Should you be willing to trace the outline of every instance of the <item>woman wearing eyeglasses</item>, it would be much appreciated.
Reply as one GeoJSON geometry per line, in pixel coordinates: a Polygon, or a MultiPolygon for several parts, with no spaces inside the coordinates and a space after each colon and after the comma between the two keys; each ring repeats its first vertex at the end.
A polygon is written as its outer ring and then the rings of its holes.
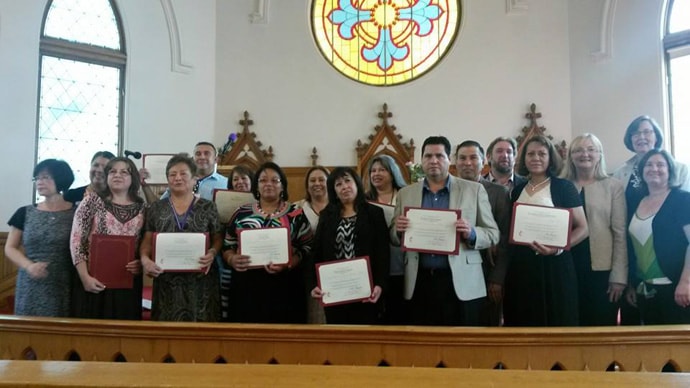
{"type": "Polygon", "coordinates": [[[89,271],[89,262],[92,254],[91,245],[94,234],[101,235],[132,236],[136,238],[135,246],[138,246],[144,222],[145,203],[139,195],[139,174],[134,163],[126,157],[118,157],[109,161],[104,168],[106,183],[105,189],[95,195],[88,196],[79,204],[74,219],[71,237],[72,260],[78,272],[82,287],[75,290],[73,297],[76,316],[82,318],[119,319],[140,320],[142,311],[141,303],[143,283],[141,273],[141,265],[137,254],[129,258],[125,268],[132,276],[132,288],[111,289],[89,271]]]}
{"type": "Polygon", "coordinates": [[[623,185],[620,181],[607,175],[602,144],[596,136],[590,133],[586,133],[575,138],[571,143],[562,177],[571,181],[576,186],[583,203],[590,235],[572,248],[578,283],[579,318],[581,326],[594,326],[617,325],[618,302],[624,292],[627,282],[628,264],[626,238],[626,205],[623,185]]]}
{"type": "Polygon", "coordinates": [[[228,317],[230,322],[272,323],[306,323],[306,309],[305,284],[302,261],[309,255],[312,236],[310,224],[302,209],[295,204],[288,202],[288,184],[285,173],[276,163],[266,162],[257,170],[251,188],[257,202],[241,206],[234,214],[226,230],[223,258],[233,268],[233,275],[229,290],[229,308],[228,317]],[[252,264],[252,257],[239,254],[239,232],[244,229],[273,228],[284,227],[288,229],[292,255],[289,259],[289,265],[272,263],[256,268],[252,264]]]}
{"type": "Polygon", "coordinates": [[[44,201],[19,208],[9,220],[10,229],[5,248],[5,256],[19,268],[17,275],[15,293],[15,315],[65,317],[70,314],[70,284],[74,270],[71,260],[69,244],[74,208],[73,204],[63,199],[63,194],[74,181],[74,176],[71,168],[66,162],[54,159],[47,159],[37,164],[33,172],[36,189],[39,195],[44,197],[44,201]]]}

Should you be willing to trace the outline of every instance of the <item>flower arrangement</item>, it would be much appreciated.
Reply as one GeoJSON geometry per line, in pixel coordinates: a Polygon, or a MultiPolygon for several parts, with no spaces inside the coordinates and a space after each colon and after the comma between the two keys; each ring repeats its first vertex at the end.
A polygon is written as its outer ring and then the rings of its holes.
{"type": "Polygon", "coordinates": [[[226,141],[222,146],[218,148],[218,156],[222,157],[224,155],[229,151],[236,142],[238,137],[238,133],[230,133],[226,141]]]}
{"type": "Polygon", "coordinates": [[[424,179],[425,175],[422,168],[421,164],[417,163],[407,162],[406,165],[409,171],[411,180],[411,183],[415,183],[424,179]]]}

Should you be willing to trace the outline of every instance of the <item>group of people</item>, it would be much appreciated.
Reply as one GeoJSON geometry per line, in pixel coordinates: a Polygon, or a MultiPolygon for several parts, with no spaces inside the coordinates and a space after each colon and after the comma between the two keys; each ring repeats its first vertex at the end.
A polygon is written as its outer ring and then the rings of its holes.
{"type": "Polygon", "coordinates": [[[279,165],[268,161],[255,171],[237,165],[227,179],[215,171],[217,153],[212,143],[198,142],[191,158],[183,154],[173,156],[165,167],[169,187],[160,199],[147,186],[148,171],[138,170],[132,161],[103,151],[93,156],[89,186],[68,190],[75,178],[68,164],[51,158],[36,165],[33,176],[42,202],[20,208],[11,218],[6,254],[18,267],[15,308],[16,314],[116,319],[141,319],[142,276],[153,277],[152,319],[168,321],[217,321],[267,323],[392,324],[472,326],[568,326],[609,325],[624,324],[690,323],[690,180],[687,167],[662,150],[663,136],[658,124],[646,115],[634,120],[624,134],[624,144],[636,154],[612,175],[607,175],[602,143],[590,132],[573,139],[563,158],[548,138],[538,135],[525,140],[519,149],[513,138],[498,137],[485,149],[475,140],[462,141],[452,152],[450,140],[443,136],[428,137],[421,146],[423,179],[408,185],[393,157],[381,154],[372,159],[362,177],[351,167],[309,168],[304,180],[306,199],[289,202],[287,177],[279,165]],[[515,203],[570,209],[571,223],[566,250],[537,242],[515,243],[509,238],[515,203]],[[331,261],[352,259],[368,256],[372,281],[371,295],[354,303],[322,306],[321,299],[326,295],[317,282],[316,266],[331,261]],[[415,221],[404,212],[409,208],[461,210],[454,226],[459,241],[457,253],[449,254],[403,249],[401,240],[415,221]],[[132,289],[110,289],[89,271],[90,241],[95,234],[135,236],[138,249],[126,266],[134,280],[132,289]],[[156,263],[153,249],[155,234],[160,233],[208,233],[209,246],[198,260],[201,272],[166,272],[156,263]],[[240,231],[260,228],[287,228],[291,247],[288,265],[270,263],[258,268],[238,247],[240,231]],[[250,192],[255,200],[239,207],[223,225],[212,197],[214,188],[250,192]],[[394,207],[393,217],[386,217],[385,207],[394,207]],[[456,176],[449,174],[454,160],[456,176]]]}

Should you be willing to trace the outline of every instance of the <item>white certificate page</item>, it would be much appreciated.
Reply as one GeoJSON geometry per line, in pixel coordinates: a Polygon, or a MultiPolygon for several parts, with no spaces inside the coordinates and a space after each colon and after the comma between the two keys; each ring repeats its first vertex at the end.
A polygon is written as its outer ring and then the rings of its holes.
{"type": "Polygon", "coordinates": [[[319,264],[317,268],[318,284],[324,294],[322,298],[322,304],[326,306],[330,305],[357,302],[369,298],[372,292],[370,267],[367,257],[361,257],[348,260],[344,260],[319,264]]]}
{"type": "Polygon", "coordinates": [[[225,224],[229,222],[235,211],[241,206],[248,203],[253,203],[255,200],[252,193],[248,192],[241,192],[237,191],[216,189],[214,192],[214,201],[216,204],[219,215],[220,222],[225,224]]]}
{"type": "Polygon", "coordinates": [[[571,220],[571,213],[569,209],[547,207],[516,203],[513,210],[514,214],[511,229],[511,243],[527,245],[535,241],[548,246],[559,248],[569,248],[569,239],[571,220]]]}
{"type": "Polygon", "coordinates": [[[241,229],[239,232],[239,254],[249,256],[249,268],[262,267],[269,264],[289,264],[290,257],[291,253],[289,237],[289,232],[287,228],[283,227],[279,228],[249,229],[241,229]]]}
{"type": "Polygon", "coordinates": [[[173,154],[143,154],[143,167],[148,170],[150,177],[146,181],[147,184],[167,184],[168,182],[166,174],[166,167],[173,154]]]}
{"type": "Polygon", "coordinates": [[[207,235],[203,233],[157,233],[155,236],[155,255],[154,259],[157,265],[165,271],[201,271],[202,269],[198,259],[206,254],[207,235]]]}
{"type": "Polygon", "coordinates": [[[448,254],[458,254],[459,245],[458,234],[456,230],[456,222],[460,216],[458,210],[437,210],[414,208],[406,208],[405,216],[409,219],[409,227],[405,230],[403,238],[403,250],[433,253],[448,254]]]}

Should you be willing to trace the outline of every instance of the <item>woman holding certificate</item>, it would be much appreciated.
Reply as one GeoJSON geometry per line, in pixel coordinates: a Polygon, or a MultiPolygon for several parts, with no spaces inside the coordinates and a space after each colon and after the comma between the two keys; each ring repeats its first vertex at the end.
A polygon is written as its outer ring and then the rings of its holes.
{"type": "Polygon", "coordinates": [[[580,194],[587,218],[589,237],[572,248],[576,272],[578,277],[579,305],[579,318],[581,326],[594,326],[617,325],[618,302],[627,284],[628,265],[626,235],[626,204],[623,184],[619,180],[607,176],[602,144],[595,135],[588,133],[574,138],[569,148],[567,161],[562,176],[574,183],[580,194]]]}
{"type": "Polygon", "coordinates": [[[690,235],[690,194],[676,186],[677,165],[666,151],[656,149],[648,152],[640,161],[638,168],[642,175],[641,189],[643,196],[630,219],[628,228],[629,242],[628,251],[630,259],[629,264],[630,283],[626,295],[628,302],[639,307],[643,324],[686,324],[690,323],[690,235]]]}
{"type": "MultiPolygon", "coordinates": [[[[366,201],[361,180],[352,168],[338,167],[330,175],[328,179],[329,205],[321,214],[314,241],[312,256],[317,264],[343,260],[354,262],[357,258],[368,257],[370,270],[365,272],[363,281],[366,286],[366,294],[354,300],[342,300],[340,304],[325,307],[326,322],[330,324],[379,324],[380,307],[378,302],[386,286],[389,273],[390,256],[388,228],[381,208],[366,201]],[[369,290],[371,278],[373,285],[369,290]]],[[[326,302],[330,286],[323,283],[322,270],[326,267],[321,267],[316,269],[320,276],[321,283],[311,291],[312,297],[326,302]]],[[[346,281],[350,290],[357,289],[350,285],[357,284],[357,278],[346,281]]],[[[346,283],[341,279],[337,279],[336,283],[346,283]]],[[[344,268],[341,273],[346,273],[344,268]]]]}
{"type": "MultiPolygon", "coordinates": [[[[397,201],[397,193],[406,183],[397,164],[393,158],[387,155],[379,155],[371,159],[368,170],[370,187],[366,195],[367,200],[379,203],[393,213],[397,201]]],[[[409,324],[406,302],[403,296],[404,280],[404,272],[403,255],[401,247],[390,245],[390,274],[388,284],[388,289],[384,298],[385,311],[384,318],[385,324],[409,324]]]]}
{"type": "Polygon", "coordinates": [[[302,209],[288,201],[288,184],[285,174],[279,166],[270,161],[262,165],[255,174],[252,184],[252,192],[257,202],[243,205],[235,212],[226,229],[223,258],[234,269],[229,291],[229,308],[228,319],[232,322],[271,323],[306,323],[306,313],[305,282],[301,262],[309,255],[312,236],[310,225],[302,209]]]}
{"type": "Polygon", "coordinates": [[[222,241],[217,209],[215,203],[195,196],[193,192],[197,167],[192,159],[183,154],[172,156],[166,167],[170,196],[151,204],[145,215],[145,231],[140,250],[142,266],[145,274],[154,277],[153,286],[151,319],[163,321],[198,321],[213,322],[220,320],[220,309],[219,276],[213,258],[220,248],[222,241]],[[210,240],[210,248],[207,248],[206,240],[210,240]]]}
{"type": "MultiPolygon", "coordinates": [[[[528,241],[511,245],[511,260],[505,280],[504,321],[506,326],[575,326],[579,325],[577,279],[571,253],[566,250],[535,241],[528,241]]],[[[541,208],[557,208],[570,210],[571,228],[564,232],[568,234],[564,246],[577,244],[587,237],[588,231],[584,210],[576,188],[570,181],[556,177],[561,166],[561,159],[552,143],[545,136],[539,135],[527,139],[519,155],[518,164],[518,174],[528,177],[528,181],[515,187],[511,194],[511,199],[514,205],[536,205],[534,213],[541,208]]],[[[542,220],[526,220],[515,215],[512,220],[511,243],[515,240],[514,229],[525,229],[528,234],[538,230],[542,220]]]]}
{"type": "Polygon", "coordinates": [[[73,295],[76,316],[82,318],[122,319],[141,320],[142,279],[141,274],[141,264],[136,255],[136,247],[139,242],[144,222],[144,201],[139,195],[140,184],[139,174],[135,165],[129,158],[118,157],[109,161],[104,168],[106,183],[104,191],[86,197],[80,203],[77,209],[72,227],[71,242],[72,260],[77,269],[83,288],[73,295]],[[96,266],[102,268],[107,267],[105,261],[122,261],[117,268],[109,267],[108,271],[113,272],[113,284],[96,274],[96,266]],[[102,237],[110,236],[115,238],[109,240],[102,237]],[[112,240],[116,245],[107,245],[112,240]],[[129,283],[124,286],[118,283],[129,283]]]}

